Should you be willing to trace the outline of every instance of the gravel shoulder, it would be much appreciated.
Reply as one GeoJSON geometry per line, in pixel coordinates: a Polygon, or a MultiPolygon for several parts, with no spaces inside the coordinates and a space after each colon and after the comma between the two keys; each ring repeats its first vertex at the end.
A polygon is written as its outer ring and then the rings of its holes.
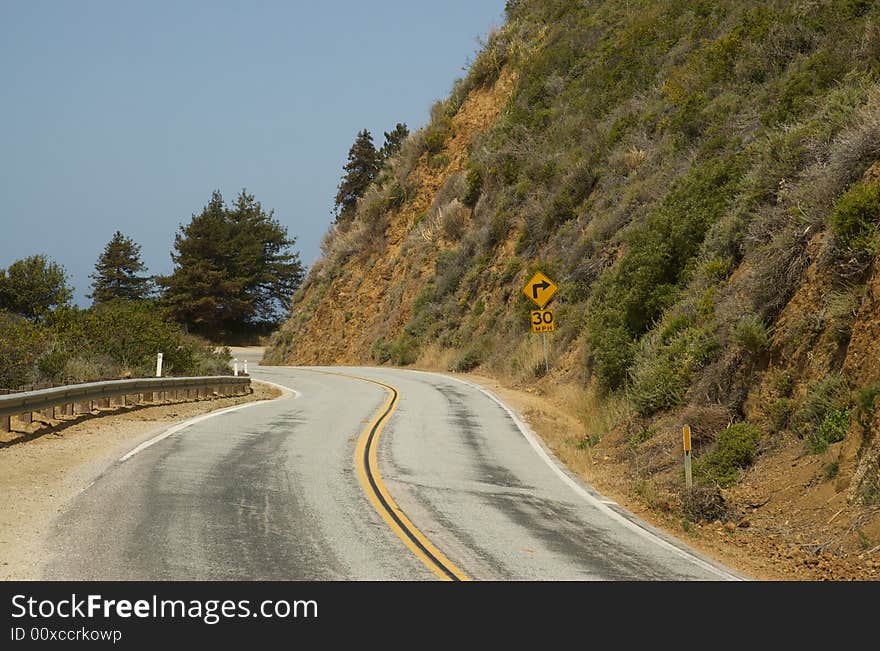
{"type": "Polygon", "coordinates": [[[36,580],[36,570],[44,553],[42,543],[53,521],[71,499],[83,491],[126,452],[176,423],[201,414],[252,401],[272,399],[282,395],[278,389],[254,379],[252,395],[163,405],[118,408],[112,413],[84,415],[63,420],[36,422],[0,441],[0,506],[0,580],[36,580]]]}

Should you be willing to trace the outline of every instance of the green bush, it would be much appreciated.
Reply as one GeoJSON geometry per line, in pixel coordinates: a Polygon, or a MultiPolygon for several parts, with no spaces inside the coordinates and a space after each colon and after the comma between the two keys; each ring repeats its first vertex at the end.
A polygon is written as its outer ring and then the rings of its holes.
{"type": "Polygon", "coordinates": [[[785,430],[788,426],[794,410],[793,401],[789,398],[782,397],[773,402],[767,409],[767,414],[769,421],[769,432],[776,433],[785,430]]]}
{"type": "Polygon", "coordinates": [[[757,446],[760,439],[760,431],[750,423],[742,422],[730,426],[718,434],[714,447],[711,452],[695,462],[694,469],[694,477],[703,484],[716,484],[723,488],[729,487],[739,479],[740,471],[750,466],[753,462],[757,453],[757,446]]]}
{"type": "Polygon", "coordinates": [[[379,364],[385,364],[391,357],[389,344],[381,337],[377,337],[371,344],[370,351],[371,358],[379,364]]]}
{"type": "Polygon", "coordinates": [[[37,382],[41,379],[39,364],[41,359],[45,354],[50,339],[49,334],[42,326],[26,320],[22,317],[0,310],[0,388],[14,389],[37,382]]]}
{"type": "Polygon", "coordinates": [[[824,422],[830,412],[843,409],[846,405],[848,393],[846,379],[840,374],[831,374],[817,381],[810,386],[800,408],[795,413],[793,419],[794,431],[802,438],[810,441],[816,431],[824,422]]]}
{"type": "Polygon", "coordinates": [[[810,451],[817,454],[825,451],[830,444],[844,440],[849,424],[850,414],[849,409],[842,409],[840,410],[832,410],[827,413],[819,428],[812,433],[808,439],[808,447],[810,451]]]}
{"type": "Polygon", "coordinates": [[[667,328],[660,329],[658,335],[645,341],[634,362],[629,390],[629,396],[639,413],[646,416],[682,404],[694,372],[713,359],[718,349],[717,341],[709,329],[691,326],[676,330],[681,323],[673,318],[667,328]]]}
{"type": "Polygon", "coordinates": [[[449,370],[453,372],[463,373],[468,372],[478,367],[483,362],[483,356],[480,350],[476,348],[472,348],[467,351],[449,367],[449,370]]]}
{"type": "Polygon", "coordinates": [[[770,337],[766,326],[758,316],[753,314],[747,314],[740,319],[734,326],[731,333],[733,339],[742,349],[750,354],[755,355],[762,353],[770,346],[770,337]]]}
{"type": "Polygon", "coordinates": [[[389,358],[392,363],[399,366],[404,366],[413,364],[417,360],[419,352],[419,342],[413,337],[405,333],[392,342],[388,350],[389,358]]]}
{"type": "Polygon", "coordinates": [[[860,255],[871,256],[877,252],[877,226],[880,221],[880,183],[857,183],[839,198],[829,218],[829,224],[839,245],[860,255]]]}
{"type": "Polygon", "coordinates": [[[449,156],[445,154],[442,153],[438,154],[434,154],[429,156],[428,161],[428,166],[432,169],[440,169],[444,168],[449,164],[450,160],[449,156]]]}
{"type": "Polygon", "coordinates": [[[666,308],[672,304],[690,262],[697,253],[708,227],[724,211],[727,200],[734,191],[741,172],[737,163],[733,159],[703,163],[691,169],[688,175],[676,185],[664,199],[659,209],[650,216],[645,227],[629,232],[627,252],[611,271],[601,277],[591,298],[588,338],[599,379],[606,388],[615,389],[625,384],[633,358],[633,342],[650,328],[666,308]]]}
{"type": "MultiPolygon", "coordinates": [[[[167,375],[193,375],[205,371],[229,373],[228,363],[231,358],[228,348],[217,350],[207,342],[186,334],[181,326],[165,318],[165,314],[150,301],[112,301],[87,310],[73,308],[59,310],[53,317],[51,328],[56,335],[55,350],[59,362],[63,359],[65,367],[68,360],[108,358],[128,375],[148,377],[154,374],[157,352],[163,352],[163,372],[167,375]]],[[[55,376],[54,381],[72,381],[78,378],[55,376]]]]}
{"type": "Polygon", "coordinates": [[[429,156],[437,155],[442,151],[448,138],[452,136],[452,122],[447,116],[439,116],[424,130],[424,144],[429,156]]]}
{"type": "Polygon", "coordinates": [[[482,191],[483,177],[481,169],[477,165],[469,164],[466,175],[466,190],[462,200],[464,204],[470,207],[474,207],[478,200],[482,191]]]}

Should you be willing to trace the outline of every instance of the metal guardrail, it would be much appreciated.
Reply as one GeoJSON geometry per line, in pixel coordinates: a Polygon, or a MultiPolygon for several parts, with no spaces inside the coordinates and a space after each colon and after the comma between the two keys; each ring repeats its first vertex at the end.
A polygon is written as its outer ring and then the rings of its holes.
{"type": "Polygon", "coordinates": [[[9,428],[9,417],[16,415],[27,415],[60,406],[66,407],[65,414],[75,414],[77,405],[89,402],[89,409],[79,412],[91,411],[94,401],[104,401],[108,408],[113,397],[139,395],[138,400],[156,402],[156,393],[164,395],[160,400],[183,400],[207,397],[208,390],[221,396],[246,394],[250,386],[250,376],[206,376],[199,377],[147,378],[117,380],[69,385],[45,389],[0,395],[0,430],[9,428]],[[168,393],[174,394],[169,398],[168,393]]]}

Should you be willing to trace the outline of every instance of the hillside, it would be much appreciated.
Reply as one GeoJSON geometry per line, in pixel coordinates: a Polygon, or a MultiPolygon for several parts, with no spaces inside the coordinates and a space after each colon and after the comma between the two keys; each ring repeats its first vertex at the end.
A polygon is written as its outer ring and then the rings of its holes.
{"type": "Polygon", "coordinates": [[[725,530],[731,545],[763,557],[770,575],[815,578],[877,578],[880,565],[880,362],[880,271],[877,260],[880,183],[880,7],[870,0],[651,2],[511,0],[505,25],[494,34],[447,99],[433,106],[430,125],[412,135],[359,204],[355,221],[329,230],[321,255],[295,297],[291,318],[272,338],[266,362],[302,364],[391,364],[481,374],[540,395],[559,410],[565,429],[545,438],[559,457],[587,479],[653,514],[665,526],[696,541],[725,530]],[[550,373],[546,376],[540,337],[529,333],[529,302],[520,290],[538,269],[560,285],[553,303],[559,328],[550,337],[550,373]],[[685,491],[681,463],[681,425],[694,429],[695,490],[685,491]]]}

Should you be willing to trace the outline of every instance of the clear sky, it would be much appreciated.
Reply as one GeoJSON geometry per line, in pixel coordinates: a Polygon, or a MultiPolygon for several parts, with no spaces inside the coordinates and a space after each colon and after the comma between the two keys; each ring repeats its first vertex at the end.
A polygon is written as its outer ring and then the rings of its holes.
{"type": "Polygon", "coordinates": [[[359,130],[369,128],[378,147],[397,122],[405,122],[412,132],[426,124],[431,103],[445,97],[479,49],[479,39],[503,23],[504,0],[246,1],[0,0],[0,267],[39,252],[65,266],[75,291],[75,301],[84,308],[96,259],[117,228],[140,244],[150,274],[169,274],[174,234],[219,190],[230,203],[244,187],[298,239],[295,248],[307,266],[318,258],[320,240],[332,220],[330,212],[348,150],[359,130]]]}

